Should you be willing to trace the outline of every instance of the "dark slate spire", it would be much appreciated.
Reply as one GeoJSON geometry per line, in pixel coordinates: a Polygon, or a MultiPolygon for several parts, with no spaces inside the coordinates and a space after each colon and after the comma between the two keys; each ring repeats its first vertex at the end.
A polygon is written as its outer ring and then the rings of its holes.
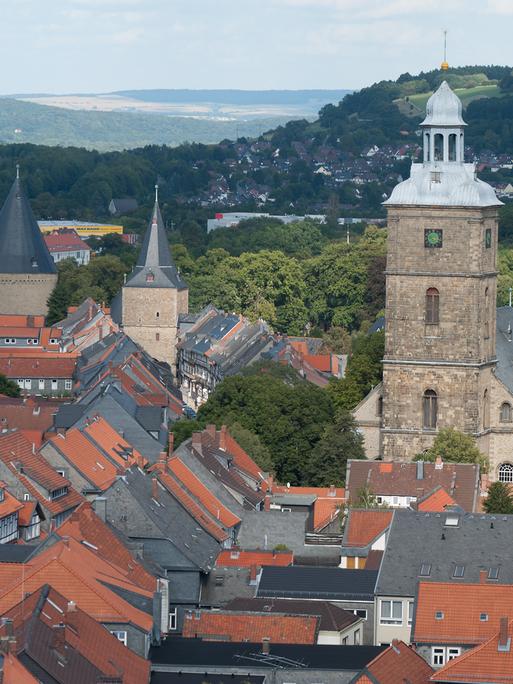
{"type": "Polygon", "coordinates": [[[0,212],[0,273],[31,274],[49,274],[56,273],[56,266],[49,252],[23,189],[19,176],[19,168],[17,165],[17,174],[10,191],[0,212]]]}
{"type": "Polygon", "coordinates": [[[136,265],[126,281],[125,286],[130,287],[175,288],[180,290],[187,289],[187,285],[181,278],[171,256],[165,229],[158,202],[158,186],[155,186],[156,192],[154,207],[149,225],[144,238],[141,251],[136,265]]]}

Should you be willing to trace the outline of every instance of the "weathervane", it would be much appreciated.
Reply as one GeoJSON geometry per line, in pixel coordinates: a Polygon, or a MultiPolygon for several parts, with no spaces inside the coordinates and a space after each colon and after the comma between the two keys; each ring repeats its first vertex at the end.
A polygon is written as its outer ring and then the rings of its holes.
{"type": "Polygon", "coordinates": [[[446,71],[449,69],[449,65],[447,61],[447,30],[443,30],[444,38],[444,54],[443,61],[441,65],[441,69],[442,71],[446,71]]]}

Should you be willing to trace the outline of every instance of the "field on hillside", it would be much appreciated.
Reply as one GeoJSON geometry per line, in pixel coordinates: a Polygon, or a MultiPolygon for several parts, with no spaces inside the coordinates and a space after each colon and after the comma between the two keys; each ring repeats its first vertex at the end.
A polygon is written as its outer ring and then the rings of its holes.
{"type": "MultiPolygon", "coordinates": [[[[489,97],[500,97],[501,95],[498,85],[494,84],[488,85],[481,85],[469,88],[463,88],[455,89],[454,91],[461,100],[464,107],[465,107],[472,101],[480,98],[489,97]]],[[[427,101],[432,94],[432,92],[427,93],[421,93],[409,96],[409,102],[422,111],[425,111],[425,108],[427,101]]]]}

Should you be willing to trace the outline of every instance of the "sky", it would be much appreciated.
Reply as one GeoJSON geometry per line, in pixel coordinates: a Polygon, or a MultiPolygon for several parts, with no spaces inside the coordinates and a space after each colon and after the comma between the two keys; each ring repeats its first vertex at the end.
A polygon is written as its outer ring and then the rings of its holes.
{"type": "Polygon", "coordinates": [[[513,63],[510,32],[513,24],[513,0],[0,0],[0,93],[91,93],[140,88],[333,89],[356,89],[382,79],[395,78],[406,70],[412,74],[438,67],[442,59],[443,29],[448,29],[448,60],[451,65],[513,63]]]}

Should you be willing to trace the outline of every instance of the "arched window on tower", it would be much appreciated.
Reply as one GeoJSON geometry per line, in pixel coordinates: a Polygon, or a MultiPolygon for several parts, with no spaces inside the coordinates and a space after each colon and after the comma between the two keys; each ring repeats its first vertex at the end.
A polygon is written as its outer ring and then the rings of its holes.
{"type": "Polygon", "coordinates": [[[510,403],[509,402],[505,402],[501,405],[500,410],[500,422],[512,422],[512,407],[510,403]]]}
{"type": "Polygon", "coordinates": [[[490,421],[489,398],[488,390],[486,388],[483,395],[483,429],[485,430],[489,429],[490,421]]]}
{"type": "Polygon", "coordinates": [[[423,399],[423,428],[429,430],[435,430],[437,427],[437,414],[438,408],[437,404],[438,400],[437,394],[433,389],[429,389],[424,392],[423,399]]]}
{"type": "Polygon", "coordinates": [[[499,466],[498,473],[498,478],[500,482],[509,483],[513,483],[513,465],[510,463],[504,463],[499,466]]]}
{"type": "Polygon", "coordinates": [[[449,161],[457,161],[457,148],[456,150],[457,142],[457,136],[454,132],[454,134],[449,134],[448,143],[448,147],[449,161]]]}
{"type": "Polygon", "coordinates": [[[434,137],[434,161],[443,161],[444,143],[443,134],[437,133],[434,137]]]}
{"type": "Polygon", "coordinates": [[[425,133],[424,140],[424,160],[427,162],[431,161],[430,160],[430,135],[429,133],[425,133]]]}
{"type": "Polygon", "coordinates": [[[426,292],[425,315],[425,324],[439,324],[439,291],[435,288],[429,288],[426,292]]]}

